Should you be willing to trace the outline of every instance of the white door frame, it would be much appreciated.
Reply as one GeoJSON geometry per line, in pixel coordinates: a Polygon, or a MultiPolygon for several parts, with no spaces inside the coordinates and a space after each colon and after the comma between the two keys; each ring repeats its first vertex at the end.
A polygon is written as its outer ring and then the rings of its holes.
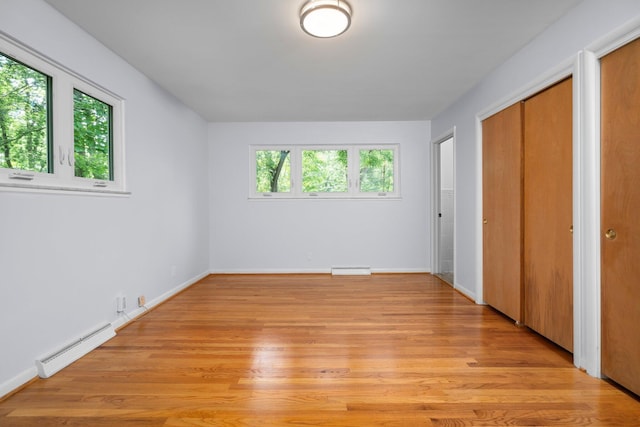
{"type": "MultiPolygon", "coordinates": [[[[441,211],[440,193],[441,189],[441,167],[440,144],[451,139],[453,147],[453,181],[454,195],[456,194],[455,164],[456,154],[455,131],[455,126],[431,141],[431,204],[432,208],[431,217],[431,274],[441,273],[440,268],[440,227],[439,214],[441,211]]],[[[456,205],[454,196],[454,251],[453,262],[454,282],[456,275],[455,270],[456,262],[455,249],[456,247],[455,242],[456,230],[455,217],[456,205]]]]}
{"type": "MultiPolygon", "coordinates": [[[[581,98],[576,116],[574,129],[579,136],[578,142],[573,145],[581,147],[574,161],[579,162],[580,168],[573,178],[580,180],[581,187],[579,196],[574,198],[574,202],[579,208],[578,222],[580,240],[575,245],[583,249],[578,256],[578,264],[574,271],[575,288],[574,298],[574,364],[586,370],[591,376],[601,377],[601,250],[600,241],[601,225],[600,210],[601,198],[600,177],[600,151],[601,147],[600,132],[600,59],[604,56],[640,37],[640,18],[635,18],[588,46],[579,54],[576,67],[579,75],[578,89],[581,98]],[[579,312],[575,310],[575,305],[579,305],[579,312]]],[[[574,235],[576,230],[574,223],[574,235]]]]}

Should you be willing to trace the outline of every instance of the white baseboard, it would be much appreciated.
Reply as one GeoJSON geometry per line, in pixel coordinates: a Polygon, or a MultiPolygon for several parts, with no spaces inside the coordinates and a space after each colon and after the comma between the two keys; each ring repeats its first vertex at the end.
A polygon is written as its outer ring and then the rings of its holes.
{"type": "Polygon", "coordinates": [[[428,269],[416,268],[371,268],[372,273],[382,273],[380,274],[389,273],[406,274],[421,273],[425,273],[429,274],[432,272],[428,269]]]}
{"type": "Polygon", "coordinates": [[[17,389],[32,380],[38,377],[38,372],[35,366],[31,368],[24,371],[18,375],[1,384],[0,385],[0,399],[4,398],[4,397],[17,389]]]}
{"type": "MultiPolygon", "coordinates": [[[[333,270],[329,267],[321,269],[252,269],[213,269],[208,272],[211,274],[260,274],[331,274],[333,270]]],[[[371,273],[430,273],[430,269],[414,268],[371,268],[371,273]]]]}
{"type": "Polygon", "coordinates": [[[367,266],[360,267],[331,267],[331,274],[335,276],[336,275],[371,275],[371,268],[367,266]]]}
{"type": "Polygon", "coordinates": [[[325,269],[214,269],[210,270],[209,274],[230,274],[228,275],[237,274],[253,274],[257,275],[262,274],[330,274],[331,270],[329,267],[325,269]]]}
{"type": "Polygon", "coordinates": [[[148,308],[152,308],[162,303],[173,296],[203,279],[209,275],[208,271],[200,274],[186,281],[172,289],[157,297],[144,305],[148,308]]]}
{"type": "Polygon", "coordinates": [[[116,330],[125,326],[136,318],[143,314],[150,309],[160,304],[187,288],[211,274],[210,272],[206,271],[186,281],[172,289],[149,301],[143,306],[119,316],[112,324],[116,330]]]}
{"type": "Polygon", "coordinates": [[[464,287],[457,284],[454,284],[454,289],[461,293],[471,300],[475,302],[477,302],[476,295],[476,293],[471,291],[468,289],[464,287]]]}

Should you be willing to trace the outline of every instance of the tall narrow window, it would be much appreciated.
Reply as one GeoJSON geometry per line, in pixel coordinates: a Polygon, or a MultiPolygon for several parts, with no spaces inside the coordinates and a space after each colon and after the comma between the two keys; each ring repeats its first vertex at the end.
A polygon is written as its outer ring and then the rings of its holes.
{"type": "Polygon", "coordinates": [[[359,170],[360,192],[390,193],[394,191],[394,149],[361,149],[359,152],[359,170]]]}
{"type": "Polygon", "coordinates": [[[74,88],[74,144],[75,166],[75,176],[103,180],[113,180],[112,106],[74,88]]]}
{"type": "Polygon", "coordinates": [[[348,150],[344,149],[312,149],[312,150],[302,150],[302,192],[307,193],[342,193],[348,191],[348,150]]]}
{"type": "Polygon", "coordinates": [[[0,54],[0,168],[15,169],[37,172],[53,172],[52,165],[51,99],[51,77],[33,69],[7,56],[0,54]]]}
{"type": "Polygon", "coordinates": [[[255,150],[256,185],[256,193],[287,193],[291,191],[291,161],[290,150],[255,150]]]}

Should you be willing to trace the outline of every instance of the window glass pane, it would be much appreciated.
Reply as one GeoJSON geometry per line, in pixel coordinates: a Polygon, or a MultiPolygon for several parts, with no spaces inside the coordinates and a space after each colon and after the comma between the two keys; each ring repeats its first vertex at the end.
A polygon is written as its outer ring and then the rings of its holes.
{"type": "Polygon", "coordinates": [[[266,193],[291,192],[291,168],[290,151],[286,150],[255,150],[256,164],[256,192],[261,193],[266,193]]]}
{"type": "Polygon", "coordinates": [[[74,141],[75,163],[75,176],[95,179],[108,180],[113,180],[112,161],[112,108],[113,107],[74,88],[74,141]]]}
{"type": "Polygon", "coordinates": [[[51,117],[50,105],[51,93],[51,78],[6,56],[0,54],[0,168],[9,168],[40,172],[52,172],[51,151],[51,133],[50,129],[51,117]]]}
{"type": "Polygon", "coordinates": [[[347,192],[348,188],[347,182],[348,176],[348,161],[347,150],[302,150],[302,191],[306,193],[325,192],[347,192]]]}
{"type": "Polygon", "coordinates": [[[390,149],[371,149],[369,150],[360,150],[360,192],[394,192],[394,150],[390,149]]]}

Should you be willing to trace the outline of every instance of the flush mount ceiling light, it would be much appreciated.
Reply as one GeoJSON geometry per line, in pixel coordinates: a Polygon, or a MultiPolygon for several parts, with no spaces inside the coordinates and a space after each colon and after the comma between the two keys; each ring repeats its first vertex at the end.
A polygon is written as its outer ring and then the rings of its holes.
{"type": "Polygon", "coordinates": [[[339,0],[309,0],[302,8],[300,12],[300,25],[305,32],[315,37],[324,38],[328,38],[337,36],[343,33],[349,28],[351,21],[351,7],[345,1],[339,0]]]}

